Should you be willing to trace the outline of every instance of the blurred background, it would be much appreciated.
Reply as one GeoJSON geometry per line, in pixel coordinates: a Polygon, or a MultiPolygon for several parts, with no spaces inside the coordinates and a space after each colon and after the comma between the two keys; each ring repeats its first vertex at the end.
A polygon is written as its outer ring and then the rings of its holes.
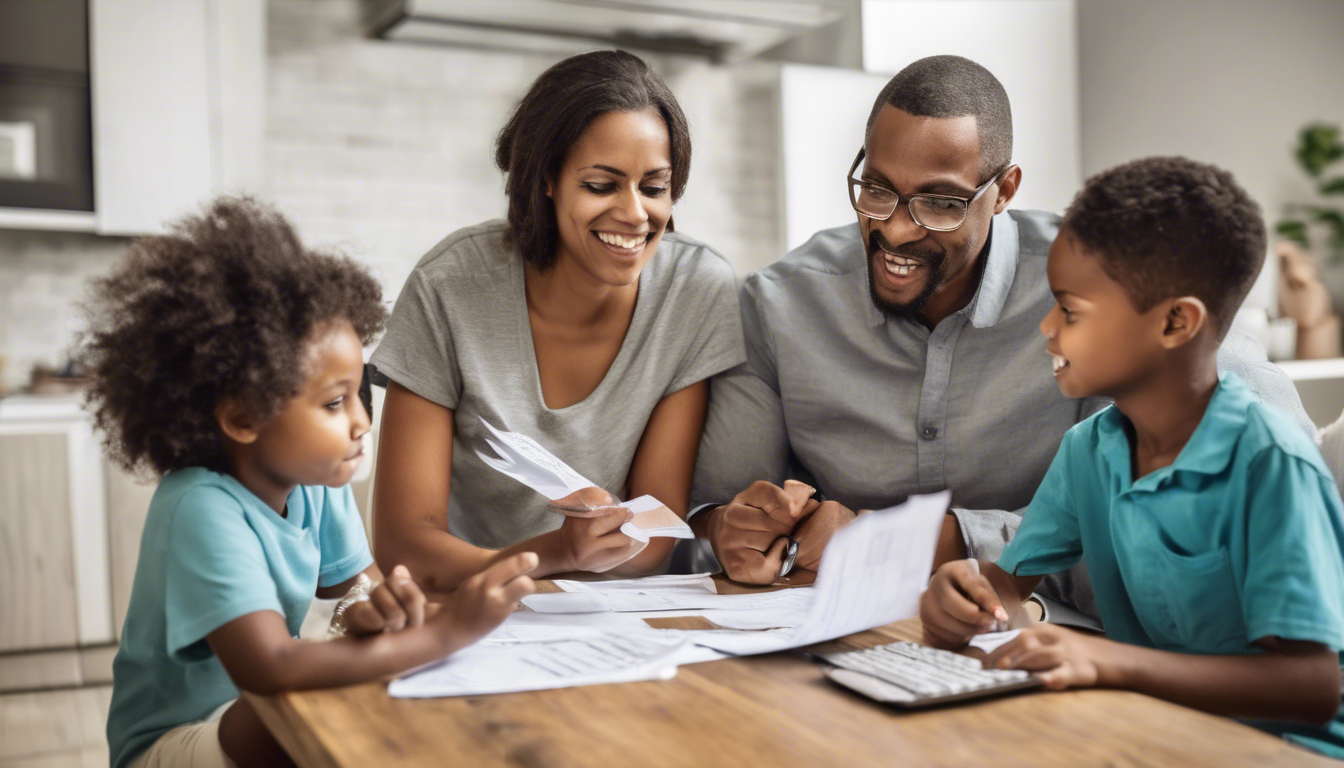
{"type": "Polygon", "coordinates": [[[306,243],[345,251],[372,268],[391,303],[420,255],[450,231],[503,214],[502,178],[492,165],[492,140],[511,108],[537,74],[568,54],[617,46],[644,56],[675,91],[691,122],[694,151],[689,187],[676,210],[677,228],[706,241],[730,259],[741,277],[778,259],[818,229],[854,221],[843,183],[874,98],[892,73],[926,54],[958,53],[983,63],[1003,81],[1012,102],[1023,185],[1014,206],[1061,211],[1086,176],[1120,162],[1151,154],[1180,154],[1229,168],[1264,208],[1273,250],[1246,309],[1274,357],[1285,361],[1318,425],[1333,421],[1344,407],[1344,374],[1337,314],[1344,299],[1344,2],[1329,0],[274,0],[0,0],[0,393],[0,488],[0,688],[29,689],[103,681],[129,588],[146,489],[107,468],[77,397],[39,394],[78,388],[77,371],[67,370],[86,282],[111,268],[132,236],[154,232],[216,193],[249,192],[273,203],[296,222],[306,243]]]}

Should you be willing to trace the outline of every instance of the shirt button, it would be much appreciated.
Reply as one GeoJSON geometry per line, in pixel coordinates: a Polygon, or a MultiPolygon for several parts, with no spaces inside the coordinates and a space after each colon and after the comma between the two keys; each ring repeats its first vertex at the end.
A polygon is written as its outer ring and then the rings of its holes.
{"type": "Polygon", "coordinates": [[[932,440],[936,438],[938,433],[937,428],[929,426],[923,428],[921,434],[924,440],[932,440]]]}

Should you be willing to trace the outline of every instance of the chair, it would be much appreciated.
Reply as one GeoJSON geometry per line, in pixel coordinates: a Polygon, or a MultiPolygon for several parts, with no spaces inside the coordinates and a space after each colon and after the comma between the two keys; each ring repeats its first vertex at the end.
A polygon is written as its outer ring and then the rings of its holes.
{"type": "Polygon", "coordinates": [[[1344,488],[1344,413],[1333,423],[1321,430],[1319,436],[1321,443],[1321,450],[1326,463],[1330,469],[1339,487],[1344,488]]]}

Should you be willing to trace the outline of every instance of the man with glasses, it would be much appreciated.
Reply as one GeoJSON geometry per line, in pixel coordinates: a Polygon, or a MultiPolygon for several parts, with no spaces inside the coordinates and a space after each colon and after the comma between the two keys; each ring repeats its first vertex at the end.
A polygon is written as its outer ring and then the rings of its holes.
{"type": "MultiPolygon", "coordinates": [[[[1054,304],[1045,275],[1047,251],[1057,231],[1058,215],[1006,209],[1024,176],[1011,162],[1012,130],[1009,100],[999,80],[978,64],[957,56],[934,56],[913,63],[885,85],[870,114],[865,142],[847,176],[858,223],[819,232],[783,260],[747,278],[741,297],[749,360],[712,381],[711,403],[694,480],[692,526],[710,545],[728,575],[741,582],[770,583],[792,568],[815,570],[827,540],[860,510],[888,507],[915,493],[952,489],[954,508],[944,523],[934,565],[960,557],[996,558],[1018,526],[1019,510],[1029,502],[1067,430],[1106,403],[1066,399],[1059,393],[1038,324],[1054,304]],[[788,484],[789,477],[816,488],[788,484]]],[[[1220,366],[1240,374],[1266,401],[1286,408],[1311,430],[1290,379],[1266,360],[1257,341],[1233,327],[1219,357],[1220,366]]],[[[1045,586],[1047,594],[1096,615],[1082,568],[1045,586]]]]}

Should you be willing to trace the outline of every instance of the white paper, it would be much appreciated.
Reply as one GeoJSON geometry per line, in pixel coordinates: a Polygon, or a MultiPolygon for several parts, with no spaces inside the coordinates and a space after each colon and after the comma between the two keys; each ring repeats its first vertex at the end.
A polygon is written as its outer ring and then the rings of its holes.
{"type": "Polygon", "coordinates": [[[1020,630],[1009,630],[998,632],[984,633],[976,635],[969,640],[968,645],[988,653],[992,653],[999,647],[1014,639],[1020,634],[1020,630]]]}
{"type": "Polygon", "coordinates": [[[696,633],[695,642],[735,654],[766,653],[824,641],[917,615],[919,597],[929,578],[936,542],[950,499],[949,491],[925,496],[914,496],[900,506],[863,515],[837,533],[824,550],[810,608],[804,620],[793,630],[752,633],[696,633]]]}
{"type": "Polygon", "coordinates": [[[389,684],[389,696],[400,698],[462,696],[541,690],[607,683],[670,678],[676,675],[676,655],[687,643],[686,637],[647,630],[637,631],[605,630],[594,635],[527,642],[480,642],[389,684]]]}
{"type": "MultiPolygon", "coordinates": [[[[491,456],[478,450],[477,455],[485,464],[529,487],[553,501],[560,499],[585,488],[598,487],[527,435],[500,430],[481,418],[481,422],[494,438],[486,437],[485,441],[498,456],[491,456]]],[[[687,524],[655,497],[644,495],[618,505],[629,509],[635,515],[634,519],[622,525],[621,533],[644,543],[653,537],[694,538],[694,534],[687,524]],[[662,520],[664,525],[651,525],[649,520],[662,520]]]]}
{"type": "MultiPolygon", "coordinates": [[[[681,611],[702,609],[716,615],[726,615],[736,611],[748,611],[779,616],[779,621],[762,618],[754,619],[748,626],[795,626],[806,611],[812,599],[812,589],[805,587],[741,594],[723,595],[716,592],[711,578],[707,575],[698,575],[689,580],[681,576],[657,576],[638,579],[584,582],[560,580],[556,582],[565,593],[536,594],[523,598],[523,604],[534,611],[546,613],[637,612],[681,611]]],[[[710,619],[716,623],[730,627],[714,617],[710,619]]]]}

